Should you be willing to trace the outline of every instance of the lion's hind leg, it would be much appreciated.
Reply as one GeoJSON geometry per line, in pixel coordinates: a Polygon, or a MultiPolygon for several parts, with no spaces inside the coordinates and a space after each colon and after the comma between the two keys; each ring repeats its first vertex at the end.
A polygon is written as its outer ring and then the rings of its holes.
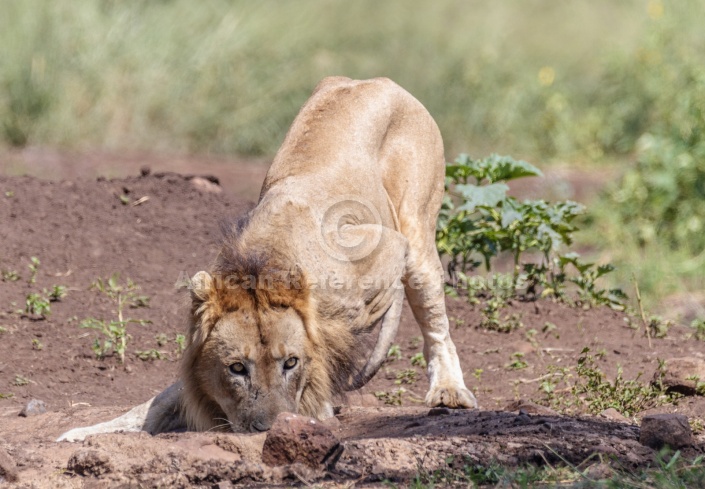
{"type": "Polygon", "coordinates": [[[186,426],[181,414],[181,393],[183,386],[180,381],[173,384],[158,395],[146,402],[132,409],[118,418],[91,426],[73,429],[61,435],[56,441],[83,441],[87,436],[105,433],[146,431],[152,434],[184,430],[186,426]]]}

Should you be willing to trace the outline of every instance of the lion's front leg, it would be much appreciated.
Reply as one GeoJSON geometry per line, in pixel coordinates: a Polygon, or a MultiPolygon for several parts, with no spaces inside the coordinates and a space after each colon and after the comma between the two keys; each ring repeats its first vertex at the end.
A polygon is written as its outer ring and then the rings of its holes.
{"type": "Polygon", "coordinates": [[[424,338],[424,356],[428,364],[430,387],[426,397],[426,404],[432,407],[443,406],[454,408],[477,408],[477,402],[474,396],[466,387],[455,346],[450,337],[448,320],[446,312],[442,275],[442,267],[434,245],[433,249],[426,247],[422,250],[411,248],[409,256],[409,261],[407,267],[408,273],[405,285],[406,294],[415,317],[419,325],[424,338]]]}

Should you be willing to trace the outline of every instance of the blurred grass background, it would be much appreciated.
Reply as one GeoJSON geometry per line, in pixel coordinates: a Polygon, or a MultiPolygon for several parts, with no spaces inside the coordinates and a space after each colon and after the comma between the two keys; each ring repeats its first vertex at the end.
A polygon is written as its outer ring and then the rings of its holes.
{"type": "Polygon", "coordinates": [[[190,0],[3,0],[0,20],[0,144],[6,147],[45,146],[75,149],[94,148],[272,156],[297,111],[319,79],[332,74],[361,78],[388,76],[406,88],[426,105],[441,127],[450,160],[461,150],[478,156],[493,152],[512,155],[545,167],[554,162],[599,169],[616,165],[625,176],[607,184],[582,233],[582,244],[621,268],[617,280],[626,290],[634,273],[651,303],[671,294],[703,289],[705,272],[705,121],[705,2],[699,0],[554,1],[424,0],[300,0],[296,1],[190,0]]]}

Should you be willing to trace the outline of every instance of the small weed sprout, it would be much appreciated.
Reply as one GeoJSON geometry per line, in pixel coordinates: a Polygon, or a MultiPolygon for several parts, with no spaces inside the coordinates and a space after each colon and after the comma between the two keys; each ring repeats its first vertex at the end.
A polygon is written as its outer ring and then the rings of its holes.
{"type": "Polygon", "coordinates": [[[144,295],[140,295],[132,298],[130,302],[130,308],[150,308],[150,297],[144,295]]]}
{"type": "Polygon", "coordinates": [[[528,363],[524,359],[524,353],[519,352],[515,352],[511,354],[511,359],[509,364],[505,367],[510,370],[518,370],[528,368],[528,363]]]}
{"type": "Polygon", "coordinates": [[[43,317],[47,317],[51,313],[50,300],[36,293],[30,293],[26,298],[26,306],[25,311],[26,313],[43,317]]]}
{"type": "Polygon", "coordinates": [[[54,285],[50,291],[44,290],[44,294],[48,297],[50,302],[57,302],[66,297],[67,293],[67,287],[59,285],[54,285]]]}
{"type": "Polygon", "coordinates": [[[705,382],[701,381],[700,377],[696,375],[691,375],[686,377],[686,380],[693,382],[695,385],[695,390],[696,394],[701,396],[705,395],[705,382]]]}
{"type": "Polygon", "coordinates": [[[158,346],[161,347],[165,346],[168,342],[168,338],[166,334],[164,333],[160,333],[154,336],[158,346]]]}
{"type": "Polygon", "coordinates": [[[702,434],[705,430],[705,423],[702,419],[696,418],[689,418],[689,422],[692,432],[697,435],[702,434]]]}
{"type": "Polygon", "coordinates": [[[415,369],[405,369],[397,372],[396,377],[395,384],[399,385],[404,384],[414,384],[417,380],[418,374],[415,369]]]}
{"type": "Polygon", "coordinates": [[[401,360],[402,356],[401,347],[397,344],[393,344],[390,348],[387,354],[387,360],[390,361],[401,360]]]}
{"type": "Polygon", "coordinates": [[[18,272],[14,270],[3,270],[1,273],[2,280],[5,282],[14,282],[20,280],[20,276],[18,272]]]}
{"type": "Polygon", "coordinates": [[[7,331],[8,330],[4,327],[0,326],[0,334],[6,333],[7,331]]]}
{"type": "Polygon", "coordinates": [[[181,334],[177,334],[174,341],[175,342],[177,346],[176,355],[179,356],[184,353],[186,341],[185,335],[181,334]]]}
{"type": "Polygon", "coordinates": [[[525,337],[527,340],[534,348],[538,348],[538,343],[536,339],[537,331],[537,330],[532,328],[527,331],[526,330],[525,337]]]}
{"type": "Polygon", "coordinates": [[[690,327],[694,329],[693,337],[699,341],[705,341],[705,320],[700,318],[696,318],[691,322],[690,327]]]}
{"type": "Polygon", "coordinates": [[[36,339],[32,339],[32,349],[35,350],[39,351],[43,349],[43,345],[39,340],[35,338],[36,339]]]}
{"type": "Polygon", "coordinates": [[[91,347],[97,358],[103,358],[113,352],[118,354],[121,363],[124,363],[124,361],[127,343],[131,337],[126,330],[125,321],[110,321],[100,320],[93,318],[88,318],[80,322],[80,328],[93,329],[101,333],[103,337],[103,341],[96,337],[91,347]]]}
{"type": "Polygon", "coordinates": [[[481,382],[481,378],[484,371],[483,369],[479,368],[474,370],[473,375],[477,380],[479,382],[481,382]]]}
{"type": "Polygon", "coordinates": [[[375,397],[382,401],[387,405],[397,406],[401,406],[403,403],[403,395],[406,391],[403,387],[399,387],[399,388],[395,390],[390,392],[380,391],[374,393],[375,397]]]}
{"type": "Polygon", "coordinates": [[[124,363],[127,344],[131,337],[127,332],[127,325],[133,323],[142,325],[150,323],[150,321],[133,319],[124,317],[124,310],[126,305],[131,304],[137,295],[138,286],[128,278],[122,285],[120,283],[118,274],[113,274],[107,281],[99,278],[90,286],[114,301],[117,309],[117,320],[100,320],[93,318],[87,318],[80,323],[80,327],[98,330],[102,335],[103,341],[96,337],[92,349],[98,358],[102,358],[109,354],[114,353],[118,355],[120,363],[124,363]]]}
{"type": "Polygon", "coordinates": [[[546,322],[542,328],[542,332],[547,334],[557,329],[557,327],[554,323],[548,322],[546,322]]]}
{"type": "Polygon", "coordinates": [[[25,386],[33,382],[23,375],[17,374],[14,378],[12,382],[12,385],[17,386],[25,386]]]}
{"type": "Polygon", "coordinates": [[[650,316],[647,326],[648,328],[648,334],[653,338],[665,338],[667,335],[670,328],[674,326],[673,321],[665,320],[659,316],[650,316]]]}
{"type": "Polygon", "coordinates": [[[5,399],[9,399],[14,397],[14,394],[12,393],[1,393],[0,391],[0,400],[5,399]]]}
{"type": "Polygon", "coordinates": [[[423,368],[427,368],[427,363],[422,352],[421,352],[414,354],[410,359],[411,365],[423,368]]]}
{"type": "Polygon", "coordinates": [[[162,360],[166,358],[164,352],[154,349],[143,351],[136,351],[136,355],[140,360],[147,361],[162,360]]]}
{"type": "Polygon", "coordinates": [[[36,283],[36,279],[39,271],[40,264],[40,260],[36,257],[30,257],[30,263],[28,267],[30,271],[30,277],[28,281],[29,284],[33,284],[36,283]]]}

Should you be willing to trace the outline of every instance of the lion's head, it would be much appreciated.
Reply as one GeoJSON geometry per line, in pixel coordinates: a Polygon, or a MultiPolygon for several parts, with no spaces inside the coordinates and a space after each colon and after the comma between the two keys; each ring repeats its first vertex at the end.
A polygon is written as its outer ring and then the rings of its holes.
{"type": "Polygon", "coordinates": [[[201,271],[193,277],[191,324],[189,328],[188,345],[182,363],[181,374],[184,384],[183,406],[189,428],[198,431],[221,429],[242,432],[268,430],[279,412],[295,412],[320,418],[330,415],[330,403],[334,395],[342,390],[340,385],[345,382],[347,358],[351,350],[352,342],[345,328],[319,329],[309,289],[304,286],[305,278],[300,270],[286,270],[268,265],[263,259],[241,259],[218,268],[213,275],[201,271]]]}

